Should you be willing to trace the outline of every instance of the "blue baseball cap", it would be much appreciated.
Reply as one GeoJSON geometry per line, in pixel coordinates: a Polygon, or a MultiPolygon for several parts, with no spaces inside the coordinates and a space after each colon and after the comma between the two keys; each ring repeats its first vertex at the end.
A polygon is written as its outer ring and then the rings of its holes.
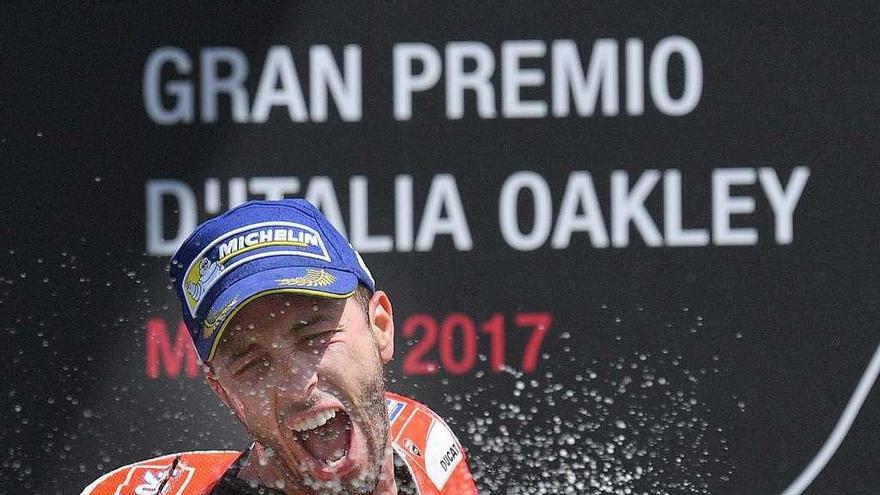
{"type": "Polygon", "coordinates": [[[170,267],[172,284],[181,302],[183,317],[197,351],[203,362],[210,362],[227,324],[237,312],[249,302],[261,296],[274,293],[293,293],[338,299],[350,297],[360,283],[372,292],[376,290],[373,278],[360,256],[347,241],[311,203],[301,199],[286,199],[275,201],[249,201],[199,225],[183,243],[172,257],[170,267]]]}

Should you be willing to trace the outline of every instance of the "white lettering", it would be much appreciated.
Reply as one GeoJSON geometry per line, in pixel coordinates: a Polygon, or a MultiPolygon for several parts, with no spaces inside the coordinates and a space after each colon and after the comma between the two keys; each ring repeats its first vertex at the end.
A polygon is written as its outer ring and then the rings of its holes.
{"type": "Polygon", "coordinates": [[[394,46],[393,59],[393,72],[394,116],[396,120],[403,121],[410,120],[412,116],[412,93],[418,91],[424,91],[436,85],[439,80],[442,70],[442,64],[440,56],[435,48],[425,43],[399,43],[394,46]],[[419,61],[423,66],[423,70],[418,74],[413,73],[413,61],[419,61]]]}
{"type": "Polygon", "coordinates": [[[520,87],[535,87],[543,85],[545,80],[545,74],[541,69],[535,68],[525,69],[520,67],[520,59],[543,57],[547,51],[545,42],[538,40],[527,40],[523,41],[506,41],[501,44],[502,68],[502,111],[505,118],[539,118],[547,116],[547,105],[545,101],[521,100],[520,87]]]}
{"type": "Polygon", "coordinates": [[[220,245],[218,252],[218,258],[222,260],[239,249],[239,238],[234,238],[227,242],[220,245]]]}
{"type": "Polygon", "coordinates": [[[616,41],[604,39],[594,42],[588,70],[585,78],[576,43],[572,40],[558,40],[553,42],[552,51],[552,95],[553,115],[559,117],[568,116],[570,112],[569,103],[569,94],[573,96],[578,116],[593,116],[600,89],[602,86],[602,114],[609,116],[617,115],[619,107],[618,96],[618,46],[616,41]]]}
{"type": "Polygon", "coordinates": [[[278,200],[282,199],[287,195],[294,195],[299,192],[300,186],[300,181],[294,177],[256,177],[248,180],[248,190],[250,194],[256,194],[263,195],[266,200],[278,200]]]}
{"type": "Polygon", "coordinates": [[[221,207],[220,198],[220,181],[216,178],[209,178],[205,180],[204,192],[205,194],[205,211],[210,214],[214,214],[219,213],[221,207]]]}
{"type": "Polygon", "coordinates": [[[300,236],[302,237],[302,241],[303,243],[315,246],[319,246],[318,238],[315,234],[300,232],[300,236]]]}
{"type": "Polygon", "coordinates": [[[757,243],[757,231],[753,228],[730,228],[730,215],[735,214],[744,214],[753,213],[755,209],[755,200],[750,196],[730,196],[730,187],[734,185],[750,185],[756,182],[756,171],[751,168],[727,168],[714,170],[712,176],[712,211],[713,215],[712,234],[714,245],[752,245],[757,243]]]}
{"type": "Polygon", "coordinates": [[[647,170],[639,178],[633,188],[629,190],[629,176],[627,171],[613,171],[611,177],[612,191],[611,189],[612,244],[616,247],[626,247],[629,243],[629,225],[631,221],[641,235],[648,246],[661,246],[663,240],[658,228],[645,208],[644,202],[660,179],[660,173],[656,170],[647,170]]]}
{"type": "Polygon", "coordinates": [[[244,123],[248,121],[248,96],[244,84],[248,74],[248,64],[247,59],[241,50],[231,47],[211,47],[202,49],[200,62],[201,80],[201,118],[203,122],[211,123],[217,121],[218,115],[218,95],[226,93],[230,98],[232,118],[236,123],[244,123]],[[222,79],[218,74],[218,67],[221,63],[230,66],[230,74],[222,79]]]}
{"type": "Polygon", "coordinates": [[[143,76],[143,94],[145,108],[149,117],[155,122],[162,125],[170,125],[180,123],[192,123],[194,115],[193,87],[190,81],[171,80],[164,85],[164,93],[173,97],[174,101],[173,107],[169,109],[163,105],[160,89],[161,70],[165,64],[171,63],[178,74],[188,75],[192,69],[192,64],[190,58],[184,50],[174,47],[164,47],[151,52],[145,64],[143,76]]]}
{"type": "Polygon", "coordinates": [[[545,243],[550,233],[552,221],[552,204],[550,190],[544,178],[539,173],[528,171],[521,171],[513,174],[506,179],[502,187],[499,200],[499,217],[502,234],[506,242],[512,247],[518,250],[527,251],[536,249],[545,243]],[[532,228],[528,234],[524,234],[519,227],[519,193],[526,188],[532,195],[534,206],[534,218],[532,228]]]}
{"type": "Polygon", "coordinates": [[[345,237],[347,237],[345,226],[339,204],[331,178],[324,176],[317,176],[310,180],[306,190],[305,199],[311,203],[322,212],[331,224],[345,237]]]}
{"type": "Polygon", "coordinates": [[[195,228],[198,219],[196,198],[194,193],[184,182],[173,179],[151,179],[146,182],[146,237],[147,251],[151,254],[165,256],[173,254],[189,233],[195,228]],[[164,225],[165,211],[163,205],[163,196],[171,196],[177,201],[178,225],[175,236],[169,240],[164,237],[164,225]]]}
{"type": "Polygon", "coordinates": [[[389,235],[369,235],[369,214],[367,180],[365,176],[352,176],[349,181],[350,197],[351,243],[357,250],[363,252],[387,252],[392,250],[393,242],[389,235]]]}
{"type": "Polygon", "coordinates": [[[246,179],[239,177],[234,177],[229,180],[228,190],[229,194],[229,208],[233,208],[247,201],[247,183],[246,179]]]}
{"type": "Polygon", "coordinates": [[[397,251],[404,252],[412,251],[414,231],[413,226],[413,180],[411,175],[398,175],[395,179],[395,238],[397,251]]]}
{"type": "Polygon", "coordinates": [[[492,51],[486,44],[478,42],[450,42],[446,47],[446,113],[449,119],[461,119],[464,114],[464,89],[472,89],[476,94],[478,115],[485,119],[496,117],[495,102],[495,92],[490,80],[495,68],[495,61],[492,51]],[[464,72],[464,59],[475,60],[476,68],[470,72],[464,72]]]}
{"type": "Polygon", "coordinates": [[[703,81],[701,56],[696,46],[690,39],[679,36],[670,36],[660,41],[653,52],[650,63],[650,86],[652,98],[656,107],[664,114],[674,116],[680,116],[690,113],[697,105],[701,99],[703,81]],[[668,71],[669,59],[673,53],[678,53],[683,58],[684,66],[684,90],[681,98],[675,99],[670,95],[668,85],[668,71]]]}
{"type": "Polygon", "coordinates": [[[591,175],[587,172],[575,171],[570,174],[568,180],[551,242],[551,246],[555,249],[563,249],[569,246],[572,233],[576,231],[588,232],[593,247],[602,248],[608,247],[609,243],[607,231],[591,175]],[[583,208],[584,214],[578,214],[579,208],[583,208]]]}
{"type": "Polygon", "coordinates": [[[305,122],[308,117],[305,104],[290,48],[285,46],[274,46],[269,49],[260,79],[253,106],[252,117],[253,122],[262,123],[266,122],[273,106],[286,106],[291,120],[295,122],[305,122]],[[279,81],[281,85],[279,89],[278,85],[279,81]]]}
{"type": "Polygon", "coordinates": [[[446,233],[451,234],[454,245],[460,251],[467,251],[472,249],[473,244],[458,189],[454,177],[449,174],[438,174],[433,178],[415,244],[417,251],[429,251],[433,246],[435,237],[439,234],[446,233]],[[447,214],[445,218],[441,216],[445,208],[447,214]]]}
{"type": "Polygon", "coordinates": [[[787,188],[783,189],[775,170],[771,168],[761,168],[758,173],[759,180],[774,212],[775,218],[775,239],[778,244],[790,244],[793,239],[793,212],[801,196],[810,173],[807,167],[800,166],[794,169],[789,180],[787,188]]]}
{"type": "Polygon", "coordinates": [[[679,171],[673,169],[664,171],[663,178],[663,221],[665,241],[667,246],[704,246],[709,244],[709,235],[707,229],[682,229],[682,208],[681,175],[679,171]]]}
{"type": "Polygon", "coordinates": [[[361,48],[357,45],[347,45],[344,49],[344,79],[341,74],[329,47],[325,45],[317,45],[310,48],[310,91],[311,117],[314,122],[323,122],[327,120],[328,112],[328,89],[332,96],[341,118],[345,121],[360,121],[362,112],[361,48]]]}
{"type": "Polygon", "coordinates": [[[642,115],[644,112],[644,45],[641,39],[628,39],[626,43],[626,104],[627,114],[632,115],[642,115]]]}
{"type": "MultiPolygon", "coordinates": [[[[796,167],[785,182],[775,168],[720,168],[712,171],[709,204],[701,205],[702,194],[696,194],[697,203],[685,201],[682,172],[676,169],[644,171],[631,187],[628,170],[613,170],[610,174],[610,189],[601,194],[588,171],[572,171],[568,176],[557,213],[554,209],[553,195],[546,179],[535,171],[520,171],[509,176],[502,185],[498,200],[498,221],[502,237],[514,250],[529,251],[544,247],[549,238],[551,249],[568,249],[575,232],[585,232],[593,248],[629,247],[631,231],[637,231],[647,246],[757,245],[759,228],[755,225],[734,226],[733,216],[757,213],[756,191],[763,191],[775,220],[775,243],[782,245],[793,243],[795,213],[811,172],[808,167],[796,167]],[[710,220],[704,227],[688,226],[683,218],[686,205],[689,211],[703,207],[711,211],[710,220]],[[662,176],[662,200],[648,203],[662,176]],[[760,181],[761,188],[735,195],[733,189],[756,185],[760,181]],[[657,218],[652,218],[648,206],[657,207],[657,218]]],[[[308,183],[305,194],[345,236],[345,225],[351,228],[353,244],[358,248],[373,252],[429,251],[435,248],[437,237],[448,233],[456,250],[473,250],[473,239],[456,178],[450,174],[437,174],[431,180],[421,212],[415,203],[415,181],[412,175],[399,175],[394,178],[394,192],[391,206],[382,210],[393,222],[393,235],[369,232],[376,208],[370,208],[367,176],[352,176],[349,181],[349,223],[344,223],[333,180],[325,176],[314,177],[308,183]]],[[[208,214],[211,208],[219,208],[220,181],[216,178],[205,178],[204,211],[198,212],[194,191],[182,181],[170,179],[151,179],[146,184],[146,251],[152,255],[170,255],[184,237],[196,226],[199,213],[208,214]],[[165,238],[169,221],[174,223],[176,230],[171,238],[165,238]]],[[[246,201],[249,193],[275,199],[299,192],[300,179],[293,177],[233,177],[228,180],[229,206],[246,201]]],[[[268,229],[229,239],[220,248],[222,258],[237,250],[267,242],[292,242],[318,246],[319,239],[304,232],[268,229]]]]}

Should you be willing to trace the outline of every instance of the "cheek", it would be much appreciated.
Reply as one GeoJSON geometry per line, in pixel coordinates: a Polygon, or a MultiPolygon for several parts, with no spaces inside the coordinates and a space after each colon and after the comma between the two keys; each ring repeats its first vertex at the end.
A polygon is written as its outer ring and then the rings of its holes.
{"type": "Polygon", "coordinates": [[[370,337],[364,340],[350,341],[338,346],[331,345],[321,363],[323,376],[348,397],[354,407],[362,413],[367,413],[366,408],[372,408],[374,400],[369,397],[377,391],[377,381],[381,380],[382,365],[378,353],[370,337]]]}
{"type": "Polygon", "coordinates": [[[370,366],[376,358],[376,350],[370,347],[371,343],[358,339],[349,338],[345,339],[340,338],[329,343],[322,354],[319,365],[325,374],[332,375],[337,378],[341,378],[345,381],[350,382],[357,381],[370,366]]]}
{"type": "Polygon", "coordinates": [[[362,357],[349,342],[340,339],[329,343],[322,353],[316,369],[319,381],[319,387],[326,392],[336,390],[351,401],[358,402],[358,387],[362,372],[362,357]]]}
{"type": "Polygon", "coordinates": [[[230,403],[241,422],[250,429],[261,429],[261,425],[266,424],[271,424],[271,418],[274,418],[274,402],[264,386],[259,386],[252,387],[243,387],[239,388],[236,394],[230,395],[230,403]]]}

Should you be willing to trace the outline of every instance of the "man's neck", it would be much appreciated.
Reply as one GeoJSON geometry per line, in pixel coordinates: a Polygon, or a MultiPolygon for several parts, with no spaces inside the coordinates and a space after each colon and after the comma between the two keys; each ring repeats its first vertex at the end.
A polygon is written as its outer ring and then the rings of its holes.
{"type": "MultiPolygon", "coordinates": [[[[239,473],[238,478],[250,481],[255,481],[261,485],[278,489],[275,481],[284,479],[286,469],[276,456],[270,457],[266,455],[265,448],[256,441],[239,473]]],[[[382,473],[376,488],[370,495],[398,495],[398,489],[394,474],[394,467],[393,450],[389,437],[382,473]]],[[[279,489],[288,495],[311,495],[307,493],[292,489],[279,489]]]]}

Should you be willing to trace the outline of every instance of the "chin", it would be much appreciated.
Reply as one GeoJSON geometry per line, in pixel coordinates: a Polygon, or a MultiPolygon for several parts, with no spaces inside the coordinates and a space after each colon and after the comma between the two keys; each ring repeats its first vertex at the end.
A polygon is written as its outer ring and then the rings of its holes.
{"type": "Polygon", "coordinates": [[[332,462],[316,458],[304,444],[299,434],[284,428],[279,429],[272,441],[259,443],[272,447],[282,464],[286,483],[293,483],[307,491],[311,492],[345,494],[368,494],[373,492],[378,485],[386,460],[386,444],[377,444],[388,437],[377,430],[369,441],[361,423],[352,421],[346,411],[342,409],[336,412],[339,416],[338,421],[344,423],[350,432],[345,453],[342,457],[332,462]]]}

